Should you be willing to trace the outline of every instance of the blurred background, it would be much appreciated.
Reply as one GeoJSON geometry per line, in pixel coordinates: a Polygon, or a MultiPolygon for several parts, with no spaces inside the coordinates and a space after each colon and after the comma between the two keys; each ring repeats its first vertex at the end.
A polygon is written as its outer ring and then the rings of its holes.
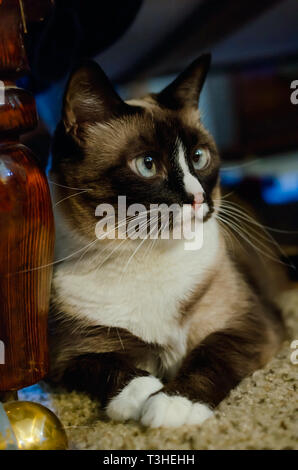
{"type": "MultiPolygon", "coordinates": [[[[37,131],[25,137],[26,142],[40,158],[45,167],[50,168],[50,138],[60,118],[61,101],[67,76],[74,63],[86,56],[92,57],[100,64],[124,98],[140,96],[149,91],[159,91],[194,59],[203,52],[210,51],[212,55],[212,66],[201,96],[200,106],[203,122],[215,138],[223,161],[221,174],[222,184],[226,191],[238,195],[250,204],[266,226],[274,228],[271,233],[281,246],[287,263],[298,266],[298,91],[295,95],[295,79],[298,86],[298,0],[251,0],[247,3],[236,0],[135,0],[102,2],[86,0],[56,0],[54,10],[44,25],[36,25],[26,38],[32,74],[21,81],[21,85],[35,93],[41,123],[37,131]]],[[[288,268],[292,279],[298,280],[297,270],[288,268]]]]}

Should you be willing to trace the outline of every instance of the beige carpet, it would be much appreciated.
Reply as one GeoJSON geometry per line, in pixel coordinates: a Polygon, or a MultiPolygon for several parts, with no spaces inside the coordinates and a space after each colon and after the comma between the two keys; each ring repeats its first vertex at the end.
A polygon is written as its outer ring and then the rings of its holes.
{"type": "MultiPolygon", "coordinates": [[[[298,366],[291,363],[291,341],[287,341],[278,355],[262,370],[258,371],[241,383],[221,404],[213,417],[208,420],[200,427],[183,427],[176,429],[147,430],[135,423],[121,424],[109,422],[103,416],[99,403],[91,400],[86,395],[73,392],[69,393],[45,390],[35,386],[24,390],[20,394],[20,399],[30,399],[47,405],[59,416],[65,426],[71,449],[194,449],[298,449],[298,411],[297,388],[298,366]]],[[[298,289],[286,292],[280,300],[291,339],[298,339],[298,289]]]]}

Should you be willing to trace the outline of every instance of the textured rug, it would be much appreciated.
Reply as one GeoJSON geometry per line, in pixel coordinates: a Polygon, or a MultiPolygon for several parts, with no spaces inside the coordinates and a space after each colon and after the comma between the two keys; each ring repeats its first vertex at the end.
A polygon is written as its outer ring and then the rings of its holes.
{"type": "Polygon", "coordinates": [[[298,289],[293,289],[283,294],[280,302],[288,328],[290,340],[286,341],[277,356],[262,370],[256,372],[250,377],[245,379],[221,404],[214,415],[201,426],[186,426],[176,429],[166,429],[148,430],[135,423],[120,424],[111,422],[105,418],[98,402],[92,400],[85,394],[76,392],[68,393],[62,390],[51,390],[46,386],[40,385],[21,390],[19,399],[37,401],[51,408],[60,418],[67,432],[71,449],[180,449],[298,449],[298,409],[297,390],[298,364],[293,363],[294,356],[291,347],[292,341],[298,338],[298,289]]]}

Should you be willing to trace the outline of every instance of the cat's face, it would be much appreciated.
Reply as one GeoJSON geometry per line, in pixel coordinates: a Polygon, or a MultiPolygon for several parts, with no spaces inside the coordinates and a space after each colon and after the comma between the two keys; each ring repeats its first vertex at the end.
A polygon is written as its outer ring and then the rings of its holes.
{"type": "MultiPolygon", "coordinates": [[[[150,204],[183,205],[192,205],[193,211],[202,206],[205,220],[211,217],[214,210],[214,199],[219,197],[218,173],[219,169],[219,159],[214,141],[201,123],[198,108],[199,95],[209,66],[210,56],[202,56],[187,69],[171,84],[159,94],[145,96],[141,99],[123,102],[113,89],[107,78],[96,64],[89,63],[76,70],[70,78],[64,99],[63,120],[58,127],[53,146],[53,169],[60,184],[71,187],[86,190],[75,197],[70,197],[63,202],[63,209],[70,221],[86,234],[94,234],[95,208],[101,203],[111,203],[117,209],[118,196],[126,196],[127,205],[137,203],[149,208],[150,204]]],[[[61,198],[70,194],[61,190],[61,198]]]]}

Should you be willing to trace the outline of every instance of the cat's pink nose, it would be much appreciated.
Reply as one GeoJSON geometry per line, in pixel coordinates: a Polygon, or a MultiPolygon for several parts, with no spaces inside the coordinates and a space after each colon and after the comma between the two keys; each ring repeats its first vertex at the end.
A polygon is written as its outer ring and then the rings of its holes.
{"type": "Polygon", "coordinates": [[[200,192],[201,193],[197,193],[194,195],[194,199],[192,205],[192,206],[195,210],[200,208],[200,207],[204,201],[204,194],[200,192]]]}

